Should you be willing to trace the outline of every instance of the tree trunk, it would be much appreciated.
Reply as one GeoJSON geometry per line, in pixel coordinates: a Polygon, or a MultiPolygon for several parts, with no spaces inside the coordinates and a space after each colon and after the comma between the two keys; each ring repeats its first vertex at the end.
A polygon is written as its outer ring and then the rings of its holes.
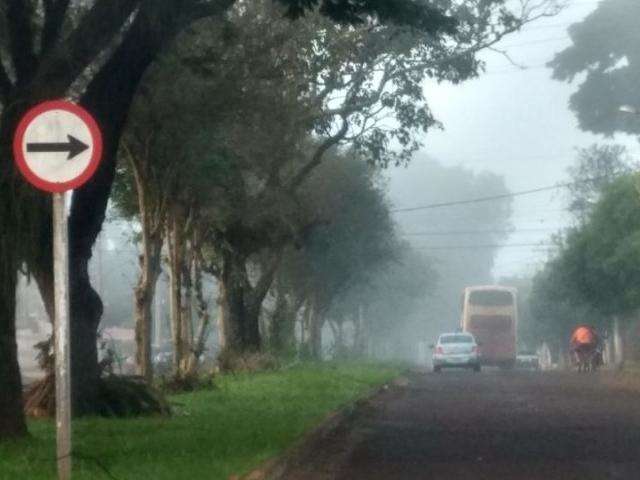
{"type": "Polygon", "coordinates": [[[12,438],[26,434],[26,425],[24,419],[22,403],[22,387],[18,359],[15,326],[15,297],[17,281],[15,263],[3,258],[0,264],[0,439],[12,438]]]}
{"type": "Polygon", "coordinates": [[[203,355],[207,338],[209,331],[210,317],[208,309],[208,304],[204,297],[202,271],[199,261],[195,258],[194,263],[194,291],[197,304],[196,305],[198,320],[198,328],[189,357],[189,362],[187,370],[187,375],[194,375],[197,371],[201,356],[203,355]]]}
{"type": "Polygon", "coordinates": [[[158,278],[161,272],[161,252],[163,240],[162,236],[164,219],[164,212],[160,210],[157,204],[159,200],[150,193],[150,158],[146,152],[140,156],[128,155],[135,185],[137,205],[141,228],[141,253],[139,257],[140,271],[137,284],[134,290],[134,311],[137,373],[149,384],[153,381],[152,343],[153,318],[152,307],[158,278]]]}
{"type": "Polygon", "coordinates": [[[182,272],[183,276],[183,286],[184,298],[180,320],[182,325],[181,327],[183,343],[182,349],[183,355],[180,367],[182,375],[187,375],[189,371],[190,358],[192,353],[193,345],[193,303],[194,299],[193,292],[193,268],[194,264],[193,251],[193,244],[185,242],[185,246],[184,255],[186,259],[184,263],[182,272]]]}
{"type": "Polygon", "coordinates": [[[255,286],[251,285],[247,269],[247,256],[231,249],[224,250],[222,254],[222,267],[219,282],[220,286],[221,312],[223,316],[224,337],[225,348],[240,353],[262,350],[260,324],[260,315],[263,302],[273,282],[282,255],[283,247],[275,249],[271,264],[263,267],[255,286]]]}
{"type": "Polygon", "coordinates": [[[322,359],[322,328],[324,323],[324,319],[315,308],[312,310],[310,318],[310,327],[309,350],[310,354],[313,359],[320,360],[322,359]]]}
{"type": "Polygon", "coordinates": [[[177,34],[176,17],[182,3],[168,3],[162,6],[148,8],[140,12],[129,29],[124,40],[89,85],[80,102],[89,112],[94,114],[102,131],[104,147],[103,159],[94,177],[82,187],[74,192],[70,218],[70,232],[71,250],[70,269],[71,287],[72,389],[76,414],[95,413],[96,396],[99,389],[100,373],[97,355],[97,330],[102,313],[102,303],[98,295],[91,286],[87,269],[91,255],[91,249],[102,227],[114,177],[119,143],[132,100],[142,77],[163,46],[177,34]]]}
{"type": "Polygon", "coordinates": [[[93,178],[74,192],[70,216],[70,296],[71,316],[70,320],[73,406],[75,415],[94,413],[99,406],[100,371],[97,347],[97,331],[104,308],[98,294],[91,286],[88,267],[92,254],[92,247],[101,230],[114,178],[119,141],[133,95],[144,72],[155,56],[156,51],[152,48],[145,54],[140,54],[150,41],[144,39],[141,19],[132,26],[128,36],[89,85],[80,102],[87,110],[93,113],[102,129],[104,148],[102,162],[93,178]]]}
{"type": "MultiPolygon", "coordinates": [[[[302,348],[303,356],[309,358],[318,360],[322,358],[322,328],[324,323],[324,319],[316,307],[317,304],[315,300],[308,300],[305,308],[305,312],[303,322],[303,343],[302,348]]],[[[336,337],[341,335],[336,331],[336,337]]],[[[337,337],[336,341],[340,340],[337,337]]]]}
{"type": "Polygon", "coordinates": [[[312,309],[311,301],[307,300],[304,307],[304,312],[301,319],[301,356],[304,358],[311,358],[311,349],[310,345],[311,333],[312,313],[313,307],[312,309]]]}
{"type": "Polygon", "coordinates": [[[140,258],[140,265],[141,269],[138,281],[134,291],[135,300],[134,309],[135,328],[137,373],[144,378],[149,385],[153,379],[152,346],[152,306],[158,278],[161,272],[160,261],[160,256],[162,241],[159,236],[151,237],[143,232],[143,252],[140,258]]]}
{"type": "Polygon", "coordinates": [[[19,206],[20,199],[17,192],[20,187],[16,181],[16,173],[13,165],[11,143],[14,126],[21,111],[10,117],[5,110],[0,118],[0,287],[0,439],[13,438],[27,434],[22,404],[22,386],[18,358],[15,324],[17,278],[17,269],[25,246],[20,244],[20,235],[23,226],[20,222],[24,221],[19,206]]]}
{"type": "Polygon", "coordinates": [[[180,372],[180,367],[184,356],[183,347],[184,343],[183,339],[182,304],[182,278],[183,256],[183,245],[184,241],[182,233],[182,225],[176,215],[171,215],[169,230],[167,237],[169,241],[170,273],[170,312],[172,332],[173,348],[173,371],[175,376],[179,378],[180,372]]]}
{"type": "Polygon", "coordinates": [[[71,349],[71,381],[73,396],[73,409],[74,415],[79,415],[95,413],[95,409],[99,402],[99,383],[101,371],[98,361],[97,334],[99,323],[103,313],[103,305],[99,296],[90,283],[88,268],[90,255],[83,255],[79,248],[74,255],[75,259],[70,264],[70,303],[71,323],[70,327],[71,349]]]}
{"type": "Polygon", "coordinates": [[[354,346],[354,352],[357,356],[364,357],[368,356],[369,344],[369,326],[364,305],[358,305],[357,315],[354,321],[356,328],[355,327],[354,346]]]}
{"type": "Polygon", "coordinates": [[[246,258],[242,255],[228,251],[223,254],[222,274],[220,281],[222,285],[221,292],[223,305],[225,334],[225,347],[233,352],[243,353],[249,351],[260,351],[261,343],[259,327],[259,314],[262,301],[257,306],[251,299],[251,288],[246,267],[246,258]]]}
{"type": "Polygon", "coordinates": [[[219,351],[224,351],[227,347],[227,341],[230,327],[229,322],[229,318],[228,305],[226,301],[226,296],[224,283],[219,280],[218,283],[218,296],[217,300],[218,308],[218,323],[217,342],[219,351]]]}
{"type": "Polygon", "coordinates": [[[269,326],[269,344],[271,349],[275,352],[281,354],[288,354],[292,353],[295,346],[295,325],[297,308],[291,307],[285,293],[279,292],[276,298],[276,302],[269,326]]]}

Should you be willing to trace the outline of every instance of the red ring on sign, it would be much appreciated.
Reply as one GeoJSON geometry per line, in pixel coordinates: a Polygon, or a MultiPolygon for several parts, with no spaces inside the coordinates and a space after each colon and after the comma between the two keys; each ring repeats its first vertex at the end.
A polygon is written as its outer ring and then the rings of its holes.
{"type": "Polygon", "coordinates": [[[29,110],[18,124],[14,138],[13,147],[14,159],[19,170],[29,183],[42,190],[53,193],[60,193],[78,188],[88,181],[95,173],[102,158],[103,145],[101,132],[97,123],[91,114],[77,104],[64,100],[55,100],[41,103],[29,110]],[[93,143],[92,154],[87,168],[77,177],[66,182],[50,182],[38,176],[28,167],[23,150],[23,142],[26,131],[33,120],[41,114],[51,110],[62,110],[74,114],[84,122],[90,131],[93,143]]]}

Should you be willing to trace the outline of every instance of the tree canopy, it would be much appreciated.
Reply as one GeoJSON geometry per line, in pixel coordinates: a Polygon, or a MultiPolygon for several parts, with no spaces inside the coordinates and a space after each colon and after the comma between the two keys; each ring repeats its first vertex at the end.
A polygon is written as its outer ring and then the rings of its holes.
{"type": "MultiPolygon", "coordinates": [[[[238,136],[229,129],[213,150],[218,161],[230,142],[236,147],[234,163],[250,158],[255,167],[259,152],[257,145],[270,147],[266,166],[279,173],[282,159],[297,159],[285,180],[264,169],[262,178],[236,176],[253,195],[266,176],[269,185],[282,181],[289,188],[297,189],[330,148],[344,142],[378,164],[405,162],[418,145],[414,135],[436,124],[423,97],[420,80],[427,77],[456,82],[478,75],[481,65],[475,54],[537,16],[547,14],[552,0],[532,3],[524,0],[512,10],[504,0],[414,1],[410,0],[378,1],[279,0],[279,17],[260,25],[261,18],[241,15],[252,8],[268,10],[264,2],[256,7],[253,2],[226,0],[109,0],[79,1],[61,0],[2,0],[0,6],[0,215],[3,219],[0,234],[0,345],[15,345],[14,323],[16,272],[24,263],[34,275],[47,303],[51,304],[53,284],[50,252],[51,232],[48,198],[29,188],[13,168],[11,142],[16,124],[27,109],[43,100],[68,96],[93,114],[103,130],[104,158],[95,176],[83,187],[74,191],[70,217],[70,284],[72,368],[75,412],[94,412],[100,390],[100,366],[97,361],[96,336],[104,305],[91,284],[88,269],[92,249],[103,223],[115,175],[120,142],[133,103],[145,74],[164,52],[185,40],[192,31],[213,35],[219,43],[201,53],[219,61],[229,57],[242,58],[241,46],[226,42],[239,32],[234,28],[206,32],[207,22],[215,17],[233,27],[246,20],[268,35],[271,26],[281,36],[272,53],[284,54],[286,69],[257,69],[254,74],[244,66],[235,78],[254,81],[246,91],[223,81],[210,84],[222,100],[228,95],[249,98],[262,87],[273,88],[271,73],[286,79],[301,78],[273,91],[294,97],[299,102],[283,102],[286,106],[311,110],[312,115],[294,124],[274,121],[283,111],[279,102],[259,97],[274,109],[269,120],[246,115],[247,129],[238,136]],[[275,141],[284,136],[286,126],[306,132],[286,154],[275,141]],[[305,24],[318,36],[300,43],[286,39],[286,33],[308,34],[305,24]],[[300,20],[292,30],[286,30],[282,12],[300,20]],[[396,120],[391,126],[383,124],[384,114],[391,112],[396,120]],[[257,142],[243,142],[251,132],[257,142]]],[[[235,273],[244,271],[246,255],[262,248],[258,239],[273,217],[245,208],[246,216],[218,231],[232,253],[235,273]]],[[[14,347],[0,349],[0,375],[7,390],[0,397],[0,418],[17,419],[0,426],[0,435],[25,431],[19,406],[21,393],[20,378],[14,347]]],[[[266,61],[266,67],[277,67],[278,58],[259,51],[261,36],[251,38],[251,53],[266,61]]],[[[256,200],[278,208],[282,196],[268,194],[256,200]]],[[[275,240],[280,240],[283,230],[276,228],[275,240]]]]}
{"type": "Polygon", "coordinates": [[[556,254],[534,278],[530,299],[532,314],[537,324],[535,330],[541,339],[566,338],[572,328],[581,323],[589,323],[608,330],[612,316],[619,316],[623,318],[640,307],[640,269],[640,224],[637,213],[640,206],[640,199],[637,188],[639,178],[634,174],[626,174],[619,177],[603,188],[600,197],[586,221],[568,231],[564,238],[558,238],[558,249],[556,254]]]}
{"type": "Polygon", "coordinates": [[[571,96],[570,107],[577,117],[581,129],[610,136],[617,131],[633,134],[640,134],[640,122],[636,116],[620,113],[619,108],[623,105],[640,106],[640,55],[640,31],[637,20],[640,16],[640,3],[635,0],[604,0],[599,3],[597,8],[581,22],[570,25],[568,32],[572,40],[573,45],[558,53],[549,64],[556,79],[571,82],[576,78],[583,79],[575,93],[571,96]]]}

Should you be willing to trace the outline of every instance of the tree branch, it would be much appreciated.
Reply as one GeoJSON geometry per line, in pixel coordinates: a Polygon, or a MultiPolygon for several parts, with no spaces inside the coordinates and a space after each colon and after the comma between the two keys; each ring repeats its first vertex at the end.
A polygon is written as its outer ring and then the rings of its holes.
{"type": "Polygon", "coordinates": [[[34,51],[33,44],[33,28],[32,24],[34,13],[33,5],[31,1],[27,0],[6,0],[6,17],[9,40],[9,49],[12,62],[15,71],[18,85],[24,83],[30,79],[36,69],[37,61],[34,51]]]}
{"type": "Polygon", "coordinates": [[[349,125],[347,118],[342,115],[342,124],[340,129],[336,134],[325,139],[316,150],[310,161],[306,163],[294,177],[290,184],[290,188],[293,190],[297,189],[314,169],[321,163],[324,155],[328,150],[340,142],[346,135],[348,131],[349,125]]]}
{"type": "MultiPolygon", "coordinates": [[[[354,101],[353,97],[358,94],[359,90],[370,74],[376,71],[375,64],[366,69],[364,63],[357,72],[357,79],[353,79],[343,84],[344,85],[354,84],[349,89],[346,95],[346,99],[341,106],[334,108],[326,109],[314,117],[317,119],[326,118],[339,115],[347,117],[352,114],[372,106],[379,101],[384,90],[389,81],[393,78],[389,64],[387,63],[382,70],[382,74],[377,87],[367,99],[362,101],[354,101]]],[[[325,98],[328,93],[323,92],[325,98]]]]}
{"type": "Polygon", "coordinates": [[[285,246],[283,245],[278,247],[274,254],[274,258],[266,271],[262,273],[255,287],[251,291],[251,301],[254,305],[256,302],[261,303],[271,287],[274,278],[282,258],[282,254],[285,246]]]}
{"type": "Polygon", "coordinates": [[[1,62],[0,63],[0,105],[4,105],[6,102],[13,88],[13,84],[1,62]]]}
{"type": "Polygon", "coordinates": [[[65,17],[69,4],[69,0],[43,0],[44,12],[44,24],[42,32],[40,45],[41,45],[40,56],[46,55],[57,42],[64,23],[65,17]]]}
{"type": "Polygon", "coordinates": [[[59,43],[43,61],[35,77],[32,88],[38,90],[41,96],[59,95],[67,89],[93,60],[105,49],[126,24],[127,20],[139,5],[142,0],[97,0],[93,7],[82,19],[79,25],[64,41],[59,43]]]}
{"type": "Polygon", "coordinates": [[[236,0],[216,0],[214,1],[208,0],[195,1],[192,6],[189,7],[181,23],[185,25],[188,25],[196,21],[206,18],[219,15],[232,6],[236,0]]]}

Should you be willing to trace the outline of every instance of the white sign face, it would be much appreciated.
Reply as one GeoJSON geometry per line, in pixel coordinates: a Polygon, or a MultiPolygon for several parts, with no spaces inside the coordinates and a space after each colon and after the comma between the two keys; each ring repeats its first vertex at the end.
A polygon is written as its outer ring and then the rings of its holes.
{"type": "Polygon", "coordinates": [[[49,110],[36,117],[28,126],[23,137],[22,144],[26,164],[35,175],[52,183],[66,183],[80,176],[85,169],[89,166],[93,143],[89,129],[79,117],[69,112],[61,110],[49,110]]]}
{"type": "Polygon", "coordinates": [[[85,110],[69,102],[56,101],[42,103],[27,113],[18,127],[14,141],[14,155],[19,168],[28,181],[37,187],[50,192],[61,192],[75,188],[86,182],[94,173],[98,165],[102,151],[102,143],[99,130],[94,120],[85,110]]]}

